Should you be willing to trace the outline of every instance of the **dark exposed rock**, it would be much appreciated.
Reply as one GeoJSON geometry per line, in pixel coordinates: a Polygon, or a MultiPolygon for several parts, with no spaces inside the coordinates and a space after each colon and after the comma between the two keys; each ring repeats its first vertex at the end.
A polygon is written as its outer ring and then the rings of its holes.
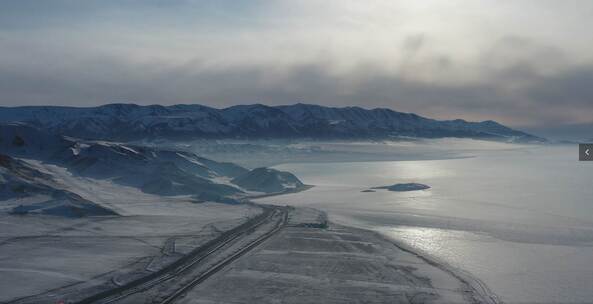
{"type": "Polygon", "coordinates": [[[430,186],[424,184],[416,183],[402,183],[400,184],[396,184],[388,186],[373,187],[370,189],[386,189],[390,191],[402,192],[411,191],[430,189],[430,186]]]}

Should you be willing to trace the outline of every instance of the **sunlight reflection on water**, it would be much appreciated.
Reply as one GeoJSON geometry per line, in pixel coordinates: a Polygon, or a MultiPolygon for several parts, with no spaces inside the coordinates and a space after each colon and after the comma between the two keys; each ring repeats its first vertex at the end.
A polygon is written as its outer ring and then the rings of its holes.
{"type": "Polygon", "coordinates": [[[342,224],[377,230],[417,250],[425,252],[450,265],[470,272],[482,280],[507,302],[538,302],[545,301],[568,302],[583,302],[593,298],[593,268],[583,266],[593,263],[593,207],[590,200],[593,195],[593,167],[575,161],[573,148],[565,146],[535,146],[518,150],[500,151],[486,151],[475,158],[439,160],[344,163],[288,164],[276,167],[294,173],[307,183],[317,185],[312,189],[304,192],[261,200],[265,202],[314,207],[328,211],[331,219],[342,224]],[[428,190],[405,192],[394,192],[383,190],[367,193],[360,192],[371,187],[416,182],[432,186],[428,190]]]}
{"type": "Polygon", "coordinates": [[[447,169],[443,166],[441,161],[403,161],[401,162],[394,162],[384,163],[383,165],[389,176],[395,175],[400,179],[421,180],[425,180],[433,178],[452,177],[456,172],[447,169]]]}

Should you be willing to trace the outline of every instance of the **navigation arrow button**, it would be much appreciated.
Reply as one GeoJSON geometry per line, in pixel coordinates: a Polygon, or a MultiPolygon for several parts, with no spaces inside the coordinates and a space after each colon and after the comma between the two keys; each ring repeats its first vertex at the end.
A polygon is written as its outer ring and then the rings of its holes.
{"type": "Polygon", "coordinates": [[[579,144],[579,160],[582,161],[593,161],[593,143],[588,143],[590,144],[579,144]]]}

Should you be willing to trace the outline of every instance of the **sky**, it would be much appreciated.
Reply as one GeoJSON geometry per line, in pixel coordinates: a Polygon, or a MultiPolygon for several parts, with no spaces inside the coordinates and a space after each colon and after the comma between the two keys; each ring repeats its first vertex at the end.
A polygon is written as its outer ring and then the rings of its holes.
{"type": "Polygon", "coordinates": [[[56,105],[89,106],[115,102],[131,102],[139,104],[159,104],[198,103],[221,108],[237,104],[260,103],[272,105],[300,102],[334,106],[384,107],[440,119],[495,120],[511,126],[540,129],[570,126],[593,126],[593,1],[565,0],[432,0],[412,1],[390,0],[249,0],[165,0],[18,0],[0,0],[0,105],[56,105]]]}

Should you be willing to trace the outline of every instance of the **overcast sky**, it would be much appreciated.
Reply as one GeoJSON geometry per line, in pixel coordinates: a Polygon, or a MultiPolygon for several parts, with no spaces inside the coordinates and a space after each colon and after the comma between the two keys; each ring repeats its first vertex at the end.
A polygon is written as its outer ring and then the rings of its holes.
{"type": "Polygon", "coordinates": [[[444,0],[440,1],[356,0],[251,1],[145,0],[0,0],[0,105],[65,105],[88,106],[116,102],[147,104],[199,103],[219,107],[246,103],[287,104],[301,102],[340,106],[386,107],[436,118],[492,119],[514,126],[535,127],[593,123],[593,0],[444,0]]]}

